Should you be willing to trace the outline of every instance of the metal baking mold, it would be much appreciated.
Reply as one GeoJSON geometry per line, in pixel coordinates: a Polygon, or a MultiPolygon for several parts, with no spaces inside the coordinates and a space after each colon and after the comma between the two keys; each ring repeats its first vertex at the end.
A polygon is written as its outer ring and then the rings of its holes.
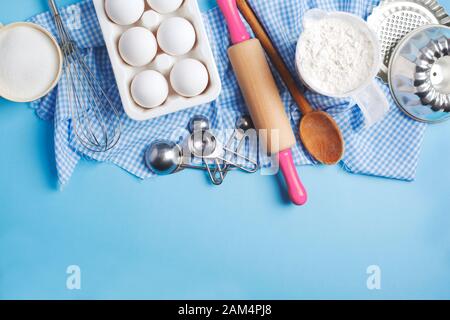
{"type": "Polygon", "coordinates": [[[450,26],[450,18],[443,7],[435,0],[382,0],[378,7],[374,8],[372,13],[367,20],[370,26],[375,32],[380,42],[383,60],[383,64],[379,73],[380,78],[387,82],[387,76],[389,63],[393,52],[398,43],[407,35],[414,30],[425,25],[436,24],[450,26]]]}
{"type": "Polygon", "coordinates": [[[412,32],[399,43],[392,56],[388,77],[392,94],[399,107],[408,115],[416,120],[423,122],[434,123],[450,119],[450,27],[438,25],[431,25],[422,27],[412,32]]]}

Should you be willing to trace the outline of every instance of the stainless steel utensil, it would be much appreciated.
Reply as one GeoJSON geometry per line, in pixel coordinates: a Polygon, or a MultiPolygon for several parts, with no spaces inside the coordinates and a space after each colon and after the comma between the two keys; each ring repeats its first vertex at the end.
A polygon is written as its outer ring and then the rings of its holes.
{"type": "Polygon", "coordinates": [[[214,157],[213,154],[216,148],[217,142],[215,137],[207,131],[196,131],[194,130],[191,135],[188,139],[188,147],[192,155],[195,157],[202,159],[211,180],[213,184],[217,185],[221,185],[225,179],[225,175],[223,173],[224,168],[220,162],[219,159],[214,157]],[[206,154],[210,157],[207,159],[202,155],[206,154]],[[208,160],[208,159],[213,162],[211,165],[208,160]],[[214,165],[215,167],[213,170],[212,166],[214,165]]]}
{"type": "Polygon", "coordinates": [[[221,184],[225,178],[224,173],[225,166],[232,166],[249,173],[255,173],[259,168],[258,163],[242,155],[235,151],[228,148],[220,143],[212,133],[208,131],[204,131],[202,132],[195,132],[188,138],[188,147],[191,153],[196,157],[203,159],[204,162],[212,180],[217,184],[221,184]],[[226,154],[231,154],[235,157],[244,160],[246,164],[251,164],[251,166],[242,165],[225,157],[226,154]],[[217,166],[217,170],[213,170],[210,163],[211,161],[217,166]]]}
{"type": "Polygon", "coordinates": [[[188,127],[189,132],[192,133],[196,131],[205,131],[210,129],[210,123],[208,118],[202,115],[195,115],[190,121],[188,127]]]}
{"type": "Polygon", "coordinates": [[[218,185],[222,184],[228,171],[232,169],[237,168],[247,172],[253,173],[258,170],[258,164],[238,153],[242,144],[245,140],[245,132],[253,126],[251,120],[248,116],[239,118],[237,122],[238,130],[233,135],[231,142],[226,146],[221,145],[214,135],[208,131],[210,127],[209,120],[205,117],[201,115],[196,115],[190,120],[188,128],[191,133],[184,145],[187,148],[183,148],[178,144],[165,140],[159,140],[154,142],[148,149],[145,154],[145,162],[148,168],[159,175],[166,175],[175,173],[187,168],[207,171],[211,180],[214,185],[218,185]],[[224,158],[226,153],[231,153],[235,158],[237,157],[245,160],[247,164],[252,163],[251,167],[243,166],[224,158]],[[191,159],[195,157],[202,160],[203,165],[191,165],[183,151],[189,150],[191,159]],[[241,136],[240,145],[236,151],[231,150],[232,144],[236,138],[241,136]]]}
{"type": "Polygon", "coordinates": [[[368,18],[368,22],[371,27],[376,33],[380,41],[381,45],[383,60],[383,65],[379,74],[380,78],[387,82],[388,67],[394,50],[398,43],[408,34],[412,31],[425,25],[438,24],[450,26],[450,18],[447,14],[442,6],[435,0],[382,0],[378,7],[374,8],[373,12],[368,18]]]}
{"type": "Polygon", "coordinates": [[[96,77],[86,64],[76,44],[72,39],[68,30],[62,20],[56,4],[54,0],[48,0],[49,5],[53,14],[59,37],[60,46],[63,52],[64,60],[64,72],[63,76],[68,83],[66,95],[69,101],[71,116],[71,125],[79,143],[88,150],[94,152],[105,152],[110,150],[116,146],[120,139],[121,133],[121,123],[119,109],[111,100],[101,86],[96,77]]]}
{"type": "MultiPolygon", "coordinates": [[[[234,144],[237,142],[237,146],[235,152],[239,153],[244,145],[246,137],[246,132],[251,129],[254,129],[254,125],[252,120],[249,115],[243,115],[237,119],[236,124],[236,129],[233,133],[226,145],[226,149],[232,149],[234,144]]],[[[228,163],[223,170],[224,178],[232,168],[228,163]]]]}
{"type": "Polygon", "coordinates": [[[416,120],[431,123],[439,122],[450,119],[450,28],[445,26],[433,25],[420,28],[410,34],[399,43],[393,55],[389,68],[389,83],[393,97],[401,109],[408,115],[416,120]]]}
{"type": "MultiPolygon", "coordinates": [[[[195,115],[190,121],[188,125],[188,129],[191,134],[197,134],[197,133],[201,134],[205,131],[210,130],[210,124],[209,120],[206,116],[200,115],[195,115]]],[[[214,162],[215,168],[216,169],[212,170],[210,165],[206,163],[202,160],[205,165],[205,169],[208,173],[212,183],[216,185],[219,185],[223,183],[225,177],[223,174],[223,169],[220,163],[216,158],[214,162]]],[[[195,156],[192,153],[191,156],[195,156]]]]}
{"type": "Polygon", "coordinates": [[[183,153],[182,149],[178,144],[168,141],[162,140],[158,140],[153,143],[145,153],[145,162],[148,168],[154,172],[159,175],[167,175],[175,173],[180,171],[184,169],[188,169],[207,170],[202,166],[197,166],[184,163],[183,158],[183,153]]]}

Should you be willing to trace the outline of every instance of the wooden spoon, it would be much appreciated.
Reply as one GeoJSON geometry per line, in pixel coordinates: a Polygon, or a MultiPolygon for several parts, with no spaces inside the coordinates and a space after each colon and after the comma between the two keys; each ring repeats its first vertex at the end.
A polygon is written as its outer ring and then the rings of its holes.
{"type": "Polygon", "coordinates": [[[302,94],[289,70],[253,10],[249,5],[246,0],[237,0],[238,7],[244,17],[261,43],[289,90],[293,98],[296,102],[303,116],[300,123],[300,137],[307,151],[318,161],[324,164],[336,164],[341,160],[344,154],[345,145],[341,131],[333,118],[326,112],[314,110],[302,94]]]}

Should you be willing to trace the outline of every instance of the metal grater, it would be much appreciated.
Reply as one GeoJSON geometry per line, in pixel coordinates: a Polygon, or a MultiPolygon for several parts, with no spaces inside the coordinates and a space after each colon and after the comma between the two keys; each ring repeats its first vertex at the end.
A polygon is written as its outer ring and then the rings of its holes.
{"type": "Polygon", "coordinates": [[[386,83],[387,79],[388,68],[391,58],[393,52],[398,43],[407,35],[412,31],[420,27],[431,24],[438,24],[450,26],[450,18],[441,5],[435,0],[382,0],[369,17],[368,22],[371,28],[375,31],[380,42],[383,62],[379,75],[386,83]]]}
{"type": "Polygon", "coordinates": [[[389,83],[393,97],[401,109],[407,114],[416,120],[430,123],[439,122],[450,119],[450,28],[438,25],[423,26],[407,35],[397,46],[393,54],[389,68],[389,83]]]}

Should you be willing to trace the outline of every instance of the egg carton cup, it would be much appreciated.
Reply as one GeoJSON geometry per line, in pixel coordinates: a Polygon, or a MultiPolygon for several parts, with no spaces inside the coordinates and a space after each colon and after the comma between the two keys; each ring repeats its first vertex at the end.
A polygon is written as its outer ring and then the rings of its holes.
{"type": "MultiPolygon", "coordinates": [[[[144,27],[142,19],[134,24],[125,26],[115,24],[108,16],[105,10],[105,0],[93,0],[108,52],[125,112],[132,119],[138,121],[144,121],[170,114],[214,101],[219,95],[221,91],[221,82],[202,17],[200,9],[196,0],[185,0],[178,10],[169,14],[160,14],[161,20],[158,26],[166,19],[173,17],[179,17],[187,19],[194,27],[196,34],[196,42],[193,49],[187,54],[180,56],[171,56],[174,62],[168,67],[167,54],[159,48],[157,55],[149,65],[142,67],[134,67],[128,64],[122,59],[118,46],[121,35],[128,30],[134,27],[144,27]],[[198,60],[205,65],[209,75],[209,81],[208,86],[202,94],[189,98],[177,94],[171,86],[170,81],[170,69],[175,63],[186,58],[190,58],[198,60]],[[164,75],[169,85],[169,97],[162,105],[154,108],[144,108],[137,104],[131,95],[131,84],[136,75],[145,70],[155,70],[164,75]]],[[[147,2],[145,12],[151,10],[147,2]]],[[[153,28],[153,32],[156,38],[157,28],[153,28]]]]}

